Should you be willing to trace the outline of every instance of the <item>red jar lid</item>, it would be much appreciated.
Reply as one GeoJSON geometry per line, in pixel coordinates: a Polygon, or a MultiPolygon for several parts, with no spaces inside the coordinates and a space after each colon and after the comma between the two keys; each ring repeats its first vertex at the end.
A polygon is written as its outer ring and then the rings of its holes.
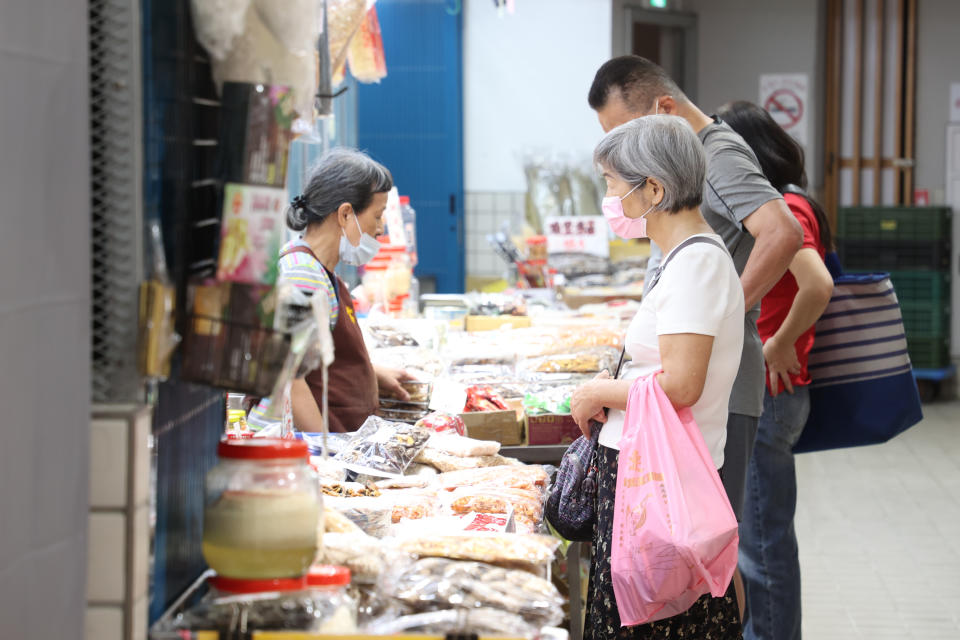
{"type": "Polygon", "coordinates": [[[218,446],[219,458],[253,460],[286,459],[309,459],[309,449],[307,443],[301,440],[269,438],[253,438],[245,439],[221,440],[218,446]]]}
{"type": "Polygon", "coordinates": [[[529,237],[526,241],[528,245],[542,245],[547,243],[547,238],[541,234],[537,236],[533,236],[529,237]]]}
{"type": "Polygon", "coordinates": [[[400,197],[399,195],[399,201],[401,205],[407,204],[408,206],[410,203],[410,197],[401,195],[400,197]]]}
{"type": "Polygon", "coordinates": [[[240,579],[217,575],[209,579],[210,586],[222,592],[237,594],[245,594],[269,592],[278,592],[301,591],[308,588],[306,575],[294,578],[268,579],[240,579]]]}
{"type": "Polygon", "coordinates": [[[307,577],[307,584],[312,587],[325,586],[349,586],[351,579],[351,573],[349,568],[341,566],[331,565],[315,565],[310,568],[307,577]]]}

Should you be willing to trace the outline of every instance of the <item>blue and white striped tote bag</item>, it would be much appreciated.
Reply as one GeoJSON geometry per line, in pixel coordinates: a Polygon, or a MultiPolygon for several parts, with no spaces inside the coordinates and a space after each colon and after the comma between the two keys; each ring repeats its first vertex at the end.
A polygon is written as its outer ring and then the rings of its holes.
{"type": "Polygon", "coordinates": [[[922,419],[920,401],[910,362],[900,307],[888,273],[835,276],[834,293],[826,310],[816,325],[814,344],[809,357],[811,408],[809,419],[793,452],[802,452],[885,443],[922,419]]]}

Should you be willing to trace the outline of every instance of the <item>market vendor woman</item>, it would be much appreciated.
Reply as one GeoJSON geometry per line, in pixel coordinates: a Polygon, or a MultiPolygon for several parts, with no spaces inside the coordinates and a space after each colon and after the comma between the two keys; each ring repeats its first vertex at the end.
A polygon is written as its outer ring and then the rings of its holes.
{"type": "MultiPolygon", "coordinates": [[[[328,419],[330,432],[355,432],[378,408],[378,396],[388,396],[406,400],[409,396],[399,383],[413,378],[404,372],[372,364],[359,327],[348,288],[334,272],[339,262],[360,267],[370,261],[381,247],[375,237],[383,232],[383,216],[387,201],[387,193],[393,186],[392,176],[387,169],[364,154],[353,149],[337,148],[326,152],[313,170],[304,193],[293,198],[287,217],[287,226],[302,235],[285,245],[280,252],[278,281],[287,280],[309,295],[327,295],[331,309],[330,326],[333,337],[335,359],[329,368],[328,419]]],[[[294,424],[300,431],[321,432],[322,372],[318,369],[301,379],[294,380],[291,389],[291,401],[294,424]]],[[[251,412],[251,423],[256,424],[262,415],[263,404],[251,412]]]]}

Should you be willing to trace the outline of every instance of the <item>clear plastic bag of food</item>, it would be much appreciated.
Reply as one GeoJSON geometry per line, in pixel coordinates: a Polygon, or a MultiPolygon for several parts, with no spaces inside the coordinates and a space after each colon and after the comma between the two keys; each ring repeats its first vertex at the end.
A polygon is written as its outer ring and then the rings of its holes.
{"type": "Polygon", "coordinates": [[[456,434],[446,433],[436,433],[429,439],[425,450],[435,450],[446,454],[463,457],[486,456],[496,455],[500,449],[500,443],[486,440],[479,440],[456,434]]]}
{"type": "Polygon", "coordinates": [[[452,337],[446,348],[444,353],[451,367],[457,367],[483,365],[501,365],[512,366],[516,361],[516,354],[511,344],[499,343],[492,339],[488,332],[483,332],[476,334],[462,334],[452,337]]]}
{"type": "Polygon", "coordinates": [[[421,452],[415,462],[428,465],[442,472],[448,472],[499,466],[507,464],[507,459],[497,454],[486,456],[462,456],[449,454],[433,449],[428,448],[421,452]]]}
{"type": "Polygon", "coordinates": [[[556,538],[540,535],[505,534],[446,535],[423,535],[407,538],[402,538],[397,541],[397,548],[401,551],[420,557],[435,557],[482,562],[504,567],[520,569],[539,574],[544,573],[552,559],[559,542],[556,538]]]}
{"type": "Polygon", "coordinates": [[[538,629],[527,623],[519,616],[491,609],[459,609],[455,610],[436,611],[393,618],[387,618],[370,624],[367,628],[368,633],[375,635],[392,635],[405,633],[450,634],[474,634],[489,637],[518,637],[533,638],[537,636],[538,629]]]}
{"type": "Polygon", "coordinates": [[[537,465],[504,465],[499,466],[443,473],[438,477],[438,486],[444,489],[453,490],[459,487],[472,486],[503,487],[534,490],[543,493],[546,489],[549,477],[544,467],[537,465]]]}
{"type": "Polygon", "coordinates": [[[371,323],[367,325],[367,331],[372,339],[376,347],[382,348],[391,347],[418,347],[419,343],[413,335],[396,327],[391,324],[381,323],[371,323]]]}
{"type": "Polygon", "coordinates": [[[439,515],[417,520],[406,520],[394,525],[392,532],[396,538],[408,538],[426,534],[433,535],[459,535],[477,533],[516,533],[512,512],[507,514],[492,514],[470,513],[459,515],[439,515]]]}
{"type": "Polygon", "coordinates": [[[392,524],[396,524],[404,520],[420,520],[434,516],[437,512],[439,501],[436,491],[422,490],[399,490],[386,493],[383,497],[392,503],[393,507],[391,517],[392,524]]]}
{"type": "MultiPolygon", "coordinates": [[[[333,533],[360,534],[366,535],[360,527],[340,512],[335,509],[328,508],[324,510],[322,521],[323,532],[327,534],[333,533]]],[[[318,548],[323,548],[323,537],[322,534],[318,540],[318,548]]]]}
{"type": "Polygon", "coordinates": [[[384,595],[418,612],[447,608],[476,609],[489,608],[517,615],[536,627],[558,625],[563,619],[564,598],[550,582],[524,571],[512,570],[478,562],[460,561],[441,558],[424,558],[395,565],[382,577],[381,588],[384,595]]]}
{"type": "Polygon", "coordinates": [[[527,415],[556,414],[569,414],[572,395],[577,386],[572,384],[560,384],[558,385],[537,385],[530,388],[523,401],[524,410],[527,415]]]}
{"type": "Polygon", "coordinates": [[[382,419],[376,416],[371,416],[356,433],[345,450],[338,454],[336,458],[348,468],[359,473],[383,477],[400,477],[425,446],[432,433],[429,429],[382,419]]]}
{"type": "Polygon", "coordinates": [[[500,411],[509,411],[510,407],[503,398],[489,387],[481,385],[475,385],[467,388],[467,400],[463,412],[500,411]]]}
{"type": "Polygon", "coordinates": [[[323,537],[323,545],[319,560],[328,564],[335,564],[345,566],[351,570],[354,583],[372,584],[377,581],[385,565],[383,541],[360,532],[327,532],[323,537]]]}
{"type": "Polygon", "coordinates": [[[551,355],[540,358],[531,359],[518,364],[520,370],[549,374],[577,373],[582,374],[597,373],[606,369],[611,375],[615,372],[619,359],[620,351],[612,347],[604,346],[585,349],[568,353],[551,355]]]}
{"type": "MultiPolygon", "coordinates": [[[[382,497],[366,497],[344,498],[325,497],[324,504],[326,510],[335,510],[359,527],[364,533],[375,538],[383,538],[389,534],[393,516],[393,502],[382,497]]],[[[323,545],[327,544],[326,537],[323,545]]]]}
{"type": "Polygon", "coordinates": [[[353,482],[340,481],[336,482],[321,482],[322,493],[328,497],[343,498],[378,497],[381,492],[375,487],[363,482],[353,482]]]}
{"type": "Polygon", "coordinates": [[[440,412],[433,412],[418,421],[416,425],[429,429],[436,433],[455,433],[462,436],[466,433],[466,428],[462,418],[459,415],[440,412]]]}
{"type": "Polygon", "coordinates": [[[499,513],[504,514],[512,512],[518,517],[535,524],[542,521],[543,513],[543,500],[542,495],[539,491],[528,489],[520,489],[504,487],[497,488],[477,487],[464,487],[453,491],[443,497],[443,504],[444,508],[455,514],[460,515],[467,513],[499,513]]]}
{"type": "Polygon", "coordinates": [[[333,485],[345,482],[346,478],[346,469],[339,463],[331,459],[317,456],[311,456],[310,464],[317,472],[322,485],[333,485]]]}
{"type": "Polygon", "coordinates": [[[431,381],[445,371],[446,365],[444,359],[435,350],[421,347],[401,347],[378,348],[370,352],[371,361],[378,365],[393,368],[404,369],[418,380],[423,381],[431,381]]]}

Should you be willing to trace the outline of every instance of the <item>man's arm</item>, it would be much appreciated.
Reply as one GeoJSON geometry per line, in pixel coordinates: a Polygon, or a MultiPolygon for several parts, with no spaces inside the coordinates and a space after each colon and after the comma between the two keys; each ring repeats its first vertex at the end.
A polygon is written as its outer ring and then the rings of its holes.
{"type": "Polygon", "coordinates": [[[799,223],[790,211],[784,200],[777,198],[766,203],[744,219],[743,223],[747,230],[755,238],[755,243],[741,276],[741,282],[745,299],[745,309],[750,310],[777,283],[786,271],[798,250],[803,246],[803,232],[799,223]]]}

